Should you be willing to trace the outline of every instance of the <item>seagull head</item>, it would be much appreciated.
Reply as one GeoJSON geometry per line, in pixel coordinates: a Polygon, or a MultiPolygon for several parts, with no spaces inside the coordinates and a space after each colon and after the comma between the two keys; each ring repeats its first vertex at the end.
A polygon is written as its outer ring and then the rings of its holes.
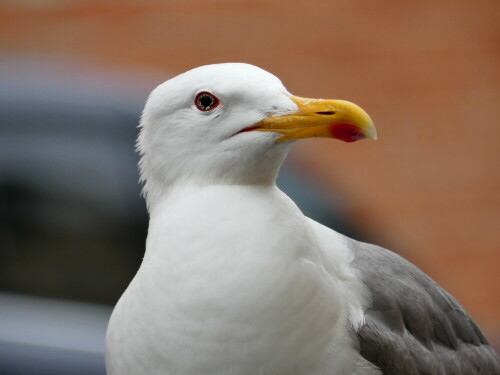
{"type": "Polygon", "coordinates": [[[220,184],[274,184],[279,168],[294,140],[313,137],[328,137],[350,142],[365,138],[376,139],[376,131],[372,121],[365,111],[356,105],[346,101],[302,98],[290,94],[279,79],[270,73],[255,66],[241,63],[226,63],[199,67],[174,77],[155,88],[148,98],[141,120],[138,150],[141,156],[140,171],[148,204],[175,186],[190,185],[194,186],[220,184]]]}

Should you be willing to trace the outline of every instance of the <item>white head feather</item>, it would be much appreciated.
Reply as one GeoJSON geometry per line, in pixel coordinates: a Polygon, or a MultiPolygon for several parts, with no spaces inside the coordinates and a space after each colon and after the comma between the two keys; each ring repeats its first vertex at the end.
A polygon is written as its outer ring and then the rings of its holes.
{"type": "Polygon", "coordinates": [[[147,102],[142,116],[137,147],[141,156],[140,165],[141,180],[144,184],[144,193],[149,207],[166,192],[176,185],[237,184],[274,184],[278,170],[290,147],[289,143],[275,144],[277,134],[272,132],[252,132],[236,133],[268,116],[290,113],[297,110],[296,104],[289,99],[290,95],[279,79],[273,75],[255,66],[241,63],[226,63],[196,68],[169,80],[158,86],[151,94],[147,102]],[[200,111],[195,105],[195,96],[204,91],[212,93],[220,100],[220,104],[211,111],[200,111]]]}

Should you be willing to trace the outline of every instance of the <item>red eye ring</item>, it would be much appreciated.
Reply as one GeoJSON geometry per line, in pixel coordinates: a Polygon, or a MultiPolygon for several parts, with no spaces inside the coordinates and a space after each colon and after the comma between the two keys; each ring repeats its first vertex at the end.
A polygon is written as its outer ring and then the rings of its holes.
{"type": "Polygon", "coordinates": [[[198,93],[195,98],[194,103],[197,109],[201,111],[206,112],[211,110],[215,108],[220,104],[220,100],[214,95],[209,92],[205,91],[198,93]]]}

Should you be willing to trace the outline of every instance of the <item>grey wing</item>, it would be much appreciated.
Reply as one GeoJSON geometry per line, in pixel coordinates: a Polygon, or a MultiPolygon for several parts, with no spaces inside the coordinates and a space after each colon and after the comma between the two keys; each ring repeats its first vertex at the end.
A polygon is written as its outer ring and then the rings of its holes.
{"type": "Polygon", "coordinates": [[[350,240],[350,245],[356,254],[352,264],[371,293],[371,304],[366,313],[366,323],[356,333],[359,340],[361,356],[381,369],[384,375],[500,375],[500,360],[479,329],[459,303],[431,279],[416,267],[396,254],[379,247],[350,240]]]}

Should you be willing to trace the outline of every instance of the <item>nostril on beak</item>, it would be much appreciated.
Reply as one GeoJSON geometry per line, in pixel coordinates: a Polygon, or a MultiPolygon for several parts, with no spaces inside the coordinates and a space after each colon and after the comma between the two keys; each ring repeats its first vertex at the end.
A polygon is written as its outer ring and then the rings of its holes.
{"type": "Polygon", "coordinates": [[[336,113],[333,111],[327,111],[325,112],[316,112],[316,114],[323,115],[333,115],[336,113]]]}

